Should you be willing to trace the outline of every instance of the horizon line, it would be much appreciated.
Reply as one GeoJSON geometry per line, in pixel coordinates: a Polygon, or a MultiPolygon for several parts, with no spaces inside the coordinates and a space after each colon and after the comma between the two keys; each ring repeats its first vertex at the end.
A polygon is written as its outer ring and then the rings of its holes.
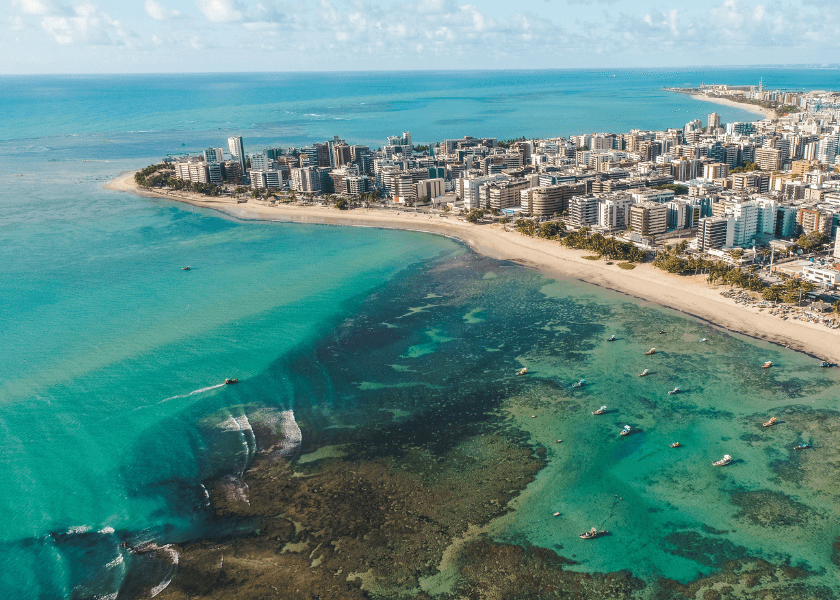
{"type": "Polygon", "coordinates": [[[611,67],[603,66],[552,68],[520,68],[516,67],[493,69],[380,69],[354,70],[306,70],[284,71],[249,70],[239,71],[176,71],[90,72],[63,73],[51,72],[15,73],[0,73],[0,77],[21,77],[54,76],[76,77],[83,76],[126,76],[149,75],[232,75],[285,74],[289,75],[310,74],[331,74],[335,75],[350,74],[423,73],[500,73],[519,72],[523,73],[550,72],[614,71],[621,72],[633,71],[637,72],[672,71],[689,71],[701,69],[715,71],[746,69],[789,69],[840,70],[840,63],[774,63],[772,64],[716,65],[692,65],[649,67],[611,67]]]}

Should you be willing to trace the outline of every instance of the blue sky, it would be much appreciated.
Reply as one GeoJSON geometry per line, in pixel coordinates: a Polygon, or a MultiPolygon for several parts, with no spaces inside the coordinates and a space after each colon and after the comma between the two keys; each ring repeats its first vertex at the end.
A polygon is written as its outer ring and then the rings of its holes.
{"type": "Polygon", "coordinates": [[[746,0],[701,0],[680,3],[651,0],[532,0],[528,1],[394,0],[140,0],[119,2],[111,0],[3,0],[10,5],[0,17],[0,73],[92,73],[460,69],[710,66],[838,62],[840,46],[840,0],[790,0],[785,2],[746,0]]]}

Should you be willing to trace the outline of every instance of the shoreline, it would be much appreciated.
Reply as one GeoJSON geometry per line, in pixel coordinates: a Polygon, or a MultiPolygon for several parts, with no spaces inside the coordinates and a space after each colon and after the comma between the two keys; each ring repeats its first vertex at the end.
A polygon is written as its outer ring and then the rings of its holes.
{"type": "MultiPolygon", "coordinates": [[[[668,91],[683,94],[700,101],[704,101],[747,111],[757,115],[761,115],[765,119],[770,119],[777,118],[776,111],[753,104],[743,102],[739,102],[725,98],[713,97],[697,92],[681,91],[670,89],[668,91]]],[[[757,121],[762,119],[754,119],[757,121]]]]}
{"type": "Polygon", "coordinates": [[[667,274],[648,263],[637,265],[633,270],[624,270],[603,260],[593,261],[584,259],[585,251],[566,248],[555,242],[539,238],[530,238],[497,225],[472,225],[453,216],[447,218],[433,217],[420,213],[402,213],[373,209],[356,209],[344,211],[326,207],[277,206],[216,200],[188,193],[165,194],[141,189],[133,180],[134,171],[122,173],[103,187],[110,190],[133,193],[144,197],[170,200],[219,211],[241,220],[387,228],[431,233],[457,239],[482,255],[536,269],[549,277],[574,279],[681,312],[719,328],[790,348],[830,362],[840,363],[840,331],[804,321],[784,321],[752,308],[741,307],[719,294],[729,286],[709,286],[702,276],[682,276],[667,274]]]}

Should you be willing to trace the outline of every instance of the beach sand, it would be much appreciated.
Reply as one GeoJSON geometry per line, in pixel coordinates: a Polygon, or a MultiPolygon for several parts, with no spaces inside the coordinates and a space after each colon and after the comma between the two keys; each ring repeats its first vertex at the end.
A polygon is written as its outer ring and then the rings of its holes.
{"type": "Polygon", "coordinates": [[[698,317],[722,328],[792,348],[834,362],[840,362],[840,331],[804,321],[782,320],[752,308],[737,305],[719,294],[729,286],[709,286],[702,276],[676,276],[661,271],[648,264],[641,264],[630,270],[621,269],[616,264],[584,259],[586,252],[565,248],[556,242],[524,236],[500,225],[472,225],[453,216],[445,218],[418,213],[373,209],[358,209],[343,211],[334,208],[284,205],[275,207],[253,202],[239,204],[230,200],[216,200],[188,193],[161,194],[140,189],[133,181],[134,171],[121,174],[104,186],[108,189],[136,193],[143,196],[168,199],[221,211],[239,219],[389,228],[422,231],[453,237],[466,243],[475,251],[492,258],[511,261],[537,270],[551,277],[569,277],[627,294],[631,296],[698,317]]]}
{"type": "Polygon", "coordinates": [[[717,104],[740,109],[762,116],[763,119],[773,119],[777,116],[774,110],[752,104],[733,101],[723,98],[711,97],[704,94],[693,93],[695,94],[689,94],[693,98],[698,100],[717,104]]]}

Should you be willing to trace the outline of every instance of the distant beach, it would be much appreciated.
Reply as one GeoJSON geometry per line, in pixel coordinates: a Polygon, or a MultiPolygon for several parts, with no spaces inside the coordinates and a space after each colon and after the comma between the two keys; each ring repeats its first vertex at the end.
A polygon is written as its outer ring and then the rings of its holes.
{"type": "Polygon", "coordinates": [[[440,217],[406,211],[370,209],[339,210],[329,207],[288,205],[274,206],[218,200],[181,192],[166,194],[142,189],[134,183],[133,171],[122,173],[106,185],[107,189],[134,193],[147,197],[167,199],[221,211],[238,219],[401,229],[427,232],[456,238],[466,243],[477,252],[495,259],[511,261],[537,270],[551,277],[568,277],[620,292],[703,319],[726,329],[781,345],[835,362],[840,362],[840,331],[804,321],[782,320],[752,308],[737,306],[719,294],[728,286],[709,286],[703,276],[679,276],[668,274],[648,264],[639,264],[632,270],[625,270],[601,260],[595,261],[583,259],[585,252],[566,248],[549,240],[527,237],[500,225],[475,225],[458,220],[457,216],[440,217]]]}
{"type": "Polygon", "coordinates": [[[684,92],[676,92],[683,93],[697,100],[713,103],[733,108],[737,108],[746,111],[759,115],[766,119],[771,119],[777,117],[774,110],[750,103],[739,102],[723,98],[715,97],[711,97],[704,94],[684,92]]]}

